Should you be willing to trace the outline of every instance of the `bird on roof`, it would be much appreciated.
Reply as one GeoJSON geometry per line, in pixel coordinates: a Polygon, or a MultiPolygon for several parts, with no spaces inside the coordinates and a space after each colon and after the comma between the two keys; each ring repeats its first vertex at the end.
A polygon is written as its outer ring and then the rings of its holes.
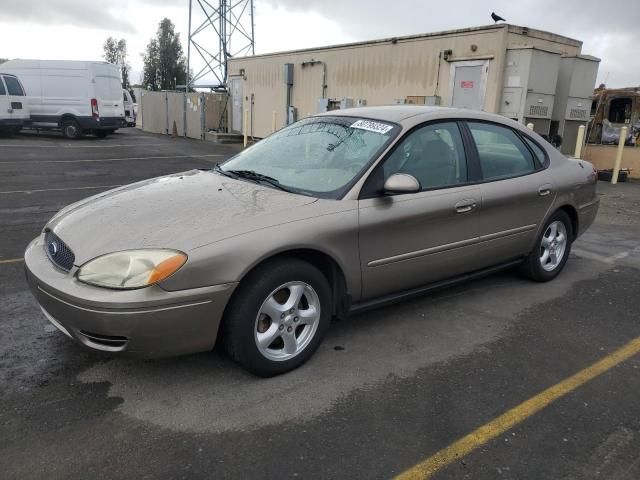
{"type": "Polygon", "coordinates": [[[492,12],[491,17],[494,21],[494,23],[498,23],[500,21],[505,21],[506,23],[506,19],[503,18],[498,15],[494,12],[492,12]]]}

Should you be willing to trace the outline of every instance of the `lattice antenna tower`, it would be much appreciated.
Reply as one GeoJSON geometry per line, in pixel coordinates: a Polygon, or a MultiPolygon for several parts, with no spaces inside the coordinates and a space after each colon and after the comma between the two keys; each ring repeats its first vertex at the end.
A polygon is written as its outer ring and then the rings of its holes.
{"type": "Polygon", "coordinates": [[[226,88],[228,71],[227,67],[229,58],[251,55],[255,54],[254,29],[254,0],[188,0],[189,6],[189,26],[187,56],[187,71],[193,70],[193,76],[188,80],[187,89],[201,87],[221,89],[226,88]]]}

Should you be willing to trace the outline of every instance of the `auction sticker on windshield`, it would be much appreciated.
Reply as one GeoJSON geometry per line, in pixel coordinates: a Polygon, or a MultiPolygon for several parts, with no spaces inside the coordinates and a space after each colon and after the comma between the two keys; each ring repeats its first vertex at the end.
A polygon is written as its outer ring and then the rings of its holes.
{"type": "Polygon", "coordinates": [[[353,123],[350,127],[352,128],[356,128],[378,133],[384,134],[391,130],[394,127],[384,123],[368,120],[362,120],[362,119],[353,123]]]}

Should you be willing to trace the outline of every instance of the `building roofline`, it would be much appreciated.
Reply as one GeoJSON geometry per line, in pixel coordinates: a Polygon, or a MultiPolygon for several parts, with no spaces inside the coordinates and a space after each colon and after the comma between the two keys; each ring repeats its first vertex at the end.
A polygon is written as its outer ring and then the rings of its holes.
{"type": "Polygon", "coordinates": [[[550,32],[506,23],[494,24],[433,32],[416,34],[404,36],[390,37],[354,42],[290,50],[272,52],[249,56],[230,58],[231,61],[238,59],[246,59],[314,52],[322,50],[327,50],[358,47],[386,43],[391,43],[420,40],[419,39],[474,33],[486,31],[501,30],[506,30],[511,33],[522,35],[534,36],[537,34],[551,36],[567,44],[577,47],[582,47],[582,42],[575,39],[550,32]]]}

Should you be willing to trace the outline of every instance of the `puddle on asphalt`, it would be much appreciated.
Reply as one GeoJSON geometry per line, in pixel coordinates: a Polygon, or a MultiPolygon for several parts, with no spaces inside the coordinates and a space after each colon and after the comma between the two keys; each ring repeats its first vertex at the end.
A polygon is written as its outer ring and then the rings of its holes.
{"type": "Polygon", "coordinates": [[[279,377],[260,379],[245,372],[220,354],[212,353],[155,361],[116,359],[90,367],[77,377],[83,382],[110,382],[109,395],[123,398],[118,410],[123,414],[158,426],[180,431],[205,432],[244,431],[291,421],[309,420],[327,411],[337,402],[356,390],[372,388],[391,377],[409,377],[419,369],[469,353],[505,334],[518,313],[538,303],[560,297],[575,282],[595,276],[606,267],[596,262],[580,259],[571,263],[559,281],[542,284],[531,283],[507,274],[464,285],[437,295],[376,310],[333,325],[327,337],[312,359],[300,369],[279,377]],[[336,345],[343,346],[345,350],[333,350],[336,345]]]}

